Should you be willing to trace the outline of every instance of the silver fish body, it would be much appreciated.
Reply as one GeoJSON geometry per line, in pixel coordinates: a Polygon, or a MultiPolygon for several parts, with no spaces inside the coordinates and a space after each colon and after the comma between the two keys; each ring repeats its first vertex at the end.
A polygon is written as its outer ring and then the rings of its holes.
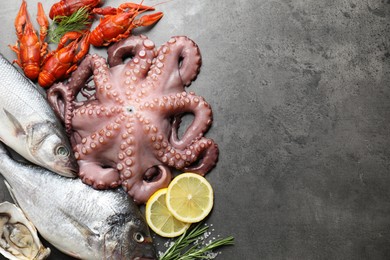
{"type": "Polygon", "coordinates": [[[82,183],[80,179],[66,178],[55,174],[39,166],[23,164],[11,159],[0,143],[0,172],[6,180],[7,187],[15,201],[34,225],[43,238],[64,253],[80,259],[157,259],[148,227],[138,207],[123,190],[95,190],[89,186],[82,183]]]}
{"type": "Polygon", "coordinates": [[[31,81],[22,74],[7,60],[0,53],[0,140],[2,141],[23,157],[33,163],[39,165],[64,176],[71,177],[77,177],[78,165],[73,153],[65,132],[60,122],[55,115],[45,97],[31,81]]]}

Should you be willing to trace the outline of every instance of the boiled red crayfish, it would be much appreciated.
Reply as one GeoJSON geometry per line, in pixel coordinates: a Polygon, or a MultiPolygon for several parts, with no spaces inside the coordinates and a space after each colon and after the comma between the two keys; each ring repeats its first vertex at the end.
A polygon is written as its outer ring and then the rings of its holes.
{"type": "Polygon", "coordinates": [[[47,51],[47,43],[44,41],[47,34],[49,23],[44,11],[41,3],[39,1],[38,6],[37,21],[40,27],[39,39],[30,20],[27,10],[27,4],[25,0],[23,0],[15,21],[16,34],[18,39],[16,44],[14,46],[8,45],[17,54],[17,58],[15,61],[23,70],[26,76],[32,80],[37,79],[40,71],[40,67],[42,63],[42,60],[47,51]]]}
{"type": "Polygon", "coordinates": [[[136,16],[146,11],[151,11],[156,10],[152,7],[131,3],[124,3],[119,6],[119,8],[108,7],[100,8],[94,8],[91,13],[102,15],[104,16],[96,28],[91,32],[90,39],[90,43],[95,46],[108,46],[110,43],[115,42],[127,37],[131,34],[131,30],[137,27],[151,25],[155,23],[164,15],[161,11],[150,15],[145,15],[138,19],[135,20],[136,16]]]}
{"type": "Polygon", "coordinates": [[[52,19],[57,16],[69,16],[81,8],[84,7],[88,9],[88,11],[90,11],[94,8],[102,4],[103,0],[61,0],[61,1],[54,4],[51,8],[49,13],[49,17],[52,19]]]}
{"type": "Polygon", "coordinates": [[[89,49],[89,32],[82,33],[78,32],[67,32],[61,39],[56,50],[49,53],[44,59],[42,69],[39,75],[38,80],[39,85],[44,88],[50,87],[55,81],[64,79],[72,73],[77,67],[77,63],[88,53],[89,49]]]}

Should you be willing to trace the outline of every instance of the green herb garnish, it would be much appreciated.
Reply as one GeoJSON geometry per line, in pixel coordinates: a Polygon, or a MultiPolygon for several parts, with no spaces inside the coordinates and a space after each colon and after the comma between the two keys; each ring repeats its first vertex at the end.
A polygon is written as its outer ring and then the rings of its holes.
{"type": "Polygon", "coordinates": [[[75,12],[69,16],[55,16],[53,20],[56,25],[50,27],[49,33],[49,37],[50,41],[54,43],[58,43],[63,35],[68,32],[74,31],[81,32],[88,28],[91,24],[90,13],[87,7],[82,7],[75,12]]]}
{"type": "Polygon", "coordinates": [[[210,227],[199,224],[187,231],[176,240],[167,250],[160,258],[160,260],[183,260],[206,259],[210,259],[215,258],[206,253],[218,247],[234,244],[234,237],[230,236],[223,239],[219,239],[206,243],[202,239],[205,233],[210,227]]]}

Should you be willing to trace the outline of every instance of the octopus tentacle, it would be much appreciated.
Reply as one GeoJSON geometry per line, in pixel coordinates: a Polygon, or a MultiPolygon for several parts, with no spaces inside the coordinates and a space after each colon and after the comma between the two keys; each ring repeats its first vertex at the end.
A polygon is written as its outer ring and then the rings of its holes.
{"type": "MultiPolygon", "coordinates": [[[[143,174],[137,175],[137,177],[127,179],[122,182],[122,186],[127,193],[133,198],[136,203],[142,203],[148,200],[148,199],[153,193],[162,188],[167,187],[172,177],[171,170],[166,166],[159,164],[160,165],[155,165],[147,169],[143,174]],[[145,180],[144,176],[149,174],[150,171],[159,171],[158,175],[158,179],[151,182],[145,180]]],[[[151,173],[152,174],[156,173],[151,173]]]]}
{"type": "Polygon", "coordinates": [[[189,170],[204,175],[212,169],[216,164],[218,159],[219,151],[218,147],[212,139],[201,137],[193,140],[185,147],[179,149],[173,145],[163,131],[152,125],[150,131],[153,133],[149,133],[152,148],[155,156],[161,163],[180,170],[189,170]]]}
{"type": "Polygon", "coordinates": [[[125,67],[125,73],[126,75],[138,78],[145,78],[147,73],[148,72],[155,54],[155,47],[154,43],[145,36],[141,35],[127,38],[114,44],[108,48],[108,64],[112,67],[122,64],[126,58],[131,58],[131,61],[126,63],[125,67]]]}
{"type": "Polygon", "coordinates": [[[110,168],[104,168],[101,162],[88,160],[79,160],[79,176],[83,182],[89,185],[94,187],[96,189],[101,189],[114,188],[120,186],[121,182],[119,175],[116,169],[110,168]]]}
{"type": "Polygon", "coordinates": [[[177,118],[173,123],[169,142],[177,149],[183,149],[187,147],[195,140],[201,138],[204,134],[208,130],[212,123],[212,111],[210,105],[205,101],[203,97],[198,96],[193,93],[182,92],[180,93],[176,93],[176,95],[164,96],[161,98],[156,100],[155,103],[158,103],[158,106],[152,106],[148,102],[148,106],[143,105],[143,109],[156,110],[156,108],[161,109],[157,113],[161,113],[161,116],[177,118]],[[193,121],[184,133],[181,139],[178,138],[177,131],[180,125],[180,120],[177,119],[186,113],[192,113],[194,117],[193,121]]]}
{"type": "Polygon", "coordinates": [[[72,89],[68,86],[62,83],[58,83],[51,87],[47,92],[47,99],[53,110],[58,118],[64,123],[67,134],[70,135],[72,122],[71,122],[73,115],[72,113],[73,109],[73,105],[74,95],[72,89]]]}
{"type": "MultiPolygon", "coordinates": [[[[206,138],[202,137],[186,148],[181,150],[176,149],[172,146],[168,144],[165,149],[161,157],[161,161],[171,167],[173,167],[179,170],[191,171],[199,174],[203,176],[211,170],[216,164],[218,160],[219,150],[217,144],[211,139],[206,138]]],[[[163,141],[163,146],[165,146],[163,141]]]]}
{"type": "Polygon", "coordinates": [[[157,57],[154,61],[149,74],[151,79],[161,82],[163,87],[162,91],[167,94],[168,93],[181,92],[184,86],[189,86],[193,80],[195,80],[200,70],[201,62],[201,57],[199,49],[195,42],[184,36],[178,36],[170,38],[170,40],[159,48],[157,52],[157,57]]]}
{"type": "Polygon", "coordinates": [[[106,59],[95,54],[91,56],[87,59],[88,65],[85,69],[88,69],[91,74],[93,73],[93,80],[95,84],[95,93],[96,99],[100,100],[104,100],[106,98],[118,99],[118,93],[114,90],[112,90],[112,85],[109,83],[111,78],[110,71],[107,64],[106,59]]]}
{"type": "Polygon", "coordinates": [[[89,70],[84,69],[89,66],[88,55],[79,67],[72,75],[72,76],[66,84],[62,83],[58,83],[52,86],[47,92],[47,99],[49,103],[58,117],[64,122],[65,128],[67,133],[70,134],[71,128],[71,121],[73,117],[74,104],[73,104],[79,91],[85,84],[90,76],[89,70]]]}
{"type": "MultiPolygon", "coordinates": [[[[77,96],[78,94],[88,81],[93,72],[94,65],[91,64],[92,60],[99,59],[97,55],[87,55],[83,61],[80,64],[76,71],[73,72],[71,77],[66,84],[64,83],[58,83],[52,86],[47,92],[47,99],[49,103],[58,117],[64,122],[67,133],[70,134],[73,115],[73,111],[77,102],[77,96]]],[[[100,58],[104,61],[105,63],[104,59],[100,58]]]]}
{"type": "Polygon", "coordinates": [[[196,155],[198,163],[192,164],[189,166],[183,168],[183,170],[200,174],[203,176],[207,173],[213,168],[214,168],[218,160],[219,152],[218,145],[211,139],[204,138],[204,139],[199,141],[197,145],[201,148],[195,148],[196,151],[197,149],[198,154],[196,155]]]}

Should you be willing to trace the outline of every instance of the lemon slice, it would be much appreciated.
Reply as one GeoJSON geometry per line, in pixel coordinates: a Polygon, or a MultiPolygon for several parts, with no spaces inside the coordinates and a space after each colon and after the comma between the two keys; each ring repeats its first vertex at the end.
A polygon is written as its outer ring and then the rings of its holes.
{"type": "Polygon", "coordinates": [[[209,182],[203,177],[194,173],[183,173],[174,178],[168,187],[166,198],[166,206],[175,218],[186,223],[194,223],[203,220],[210,212],[213,206],[213,191],[209,182]]]}
{"type": "Polygon", "coordinates": [[[153,194],[147,202],[145,208],[145,212],[146,220],[150,228],[156,233],[161,236],[170,238],[178,236],[182,234],[189,228],[190,224],[182,222],[174,218],[170,211],[168,209],[166,205],[166,198],[167,188],[159,190],[153,194]]]}

